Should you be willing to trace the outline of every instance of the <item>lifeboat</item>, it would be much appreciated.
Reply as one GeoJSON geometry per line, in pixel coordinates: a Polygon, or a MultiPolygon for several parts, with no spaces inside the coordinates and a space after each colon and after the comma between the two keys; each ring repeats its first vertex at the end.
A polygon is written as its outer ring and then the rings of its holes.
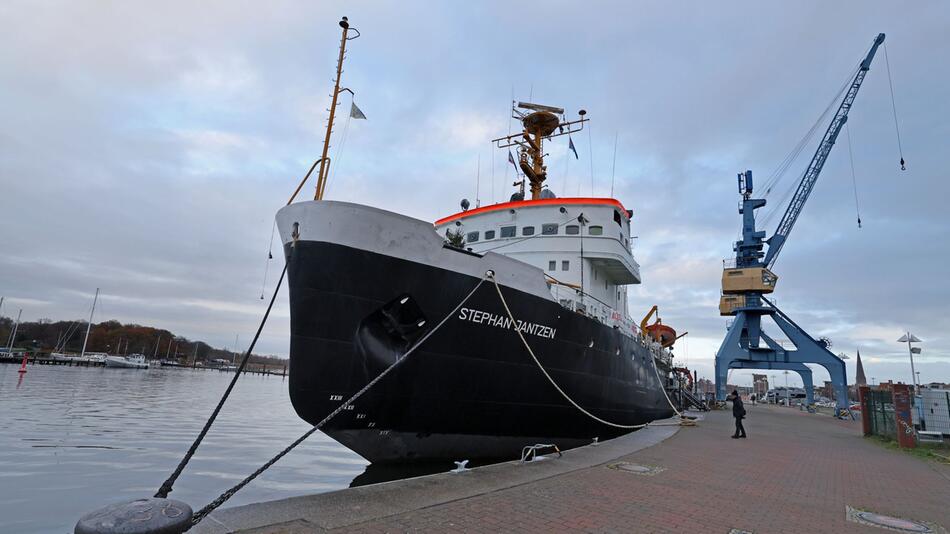
{"type": "Polygon", "coordinates": [[[665,324],[659,323],[655,323],[646,326],[645,329],[646,333],[653,339],[659,342],[664,347],[671,347],[677,338],[676,330],[665,324]]]}

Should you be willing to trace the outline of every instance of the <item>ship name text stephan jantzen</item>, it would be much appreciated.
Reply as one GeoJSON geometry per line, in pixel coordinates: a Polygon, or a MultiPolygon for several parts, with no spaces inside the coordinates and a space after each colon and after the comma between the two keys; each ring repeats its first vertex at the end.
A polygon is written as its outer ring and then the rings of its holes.
{"type": "Polygon", "coordinates": [[[506,329],[515,329],[515,324],[517,330],[529,334],[550,339],[554,339],[557,330],[551,327],[519,320],[514,321],[509,317],[484,311],[462,307],[459,312],[458,319],[465,320],[480,324],[485,324],[506,329]]]}

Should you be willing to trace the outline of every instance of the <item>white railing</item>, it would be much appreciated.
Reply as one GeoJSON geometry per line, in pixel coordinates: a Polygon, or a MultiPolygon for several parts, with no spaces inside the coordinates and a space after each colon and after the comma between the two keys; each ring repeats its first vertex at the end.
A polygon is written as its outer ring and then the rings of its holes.
{"type": "Polygon", "coordinates": [[[585,293],[572,285],[564,283],[549,277],[548,283],[555,300],[563,307],[573,312],[587,316],[603,324],[617,329],[624,335],[633,339],[642,345],[650,349],[655,358],[659,360],[669,368],[672,364],[672,354],[658,343],[642,334],[638,324],[625,314],[613,308],[602,301],[585,293]]]}

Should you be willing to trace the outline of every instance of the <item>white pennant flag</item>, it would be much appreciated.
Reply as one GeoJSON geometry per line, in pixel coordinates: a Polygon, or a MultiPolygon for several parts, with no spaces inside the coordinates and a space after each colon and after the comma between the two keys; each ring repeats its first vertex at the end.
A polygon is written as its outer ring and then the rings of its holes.
{"type": "Polygon", "coordinates": [[[356,119],[367,119],[366,115],[354,104],[356,103],[351,103],[350,117],[356,119]]]}

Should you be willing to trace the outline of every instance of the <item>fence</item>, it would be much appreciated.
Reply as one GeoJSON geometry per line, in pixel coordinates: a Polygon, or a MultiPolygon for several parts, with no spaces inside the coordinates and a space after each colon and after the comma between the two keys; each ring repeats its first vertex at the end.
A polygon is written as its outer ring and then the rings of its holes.
{"type": "Polygon", "coordinates": [[[862,410],[867,414],[870,425],[870,434],[893,439],[897,439],[897,424],[895,416],[895,410],[891,391],[885,390],[868,390],[862,402],[862,410]]]}
{"type": "Polygon", "coordinates": [[[914,398],[907,384],[895,384],[887,389],[872,389],[866,386],[859,387],[859,394],[862,412],[862,427],[865,435],[874,435],[896,440],[900,447],[916,448],[916,432],[912,415],[914,402],[914,398]]]}

